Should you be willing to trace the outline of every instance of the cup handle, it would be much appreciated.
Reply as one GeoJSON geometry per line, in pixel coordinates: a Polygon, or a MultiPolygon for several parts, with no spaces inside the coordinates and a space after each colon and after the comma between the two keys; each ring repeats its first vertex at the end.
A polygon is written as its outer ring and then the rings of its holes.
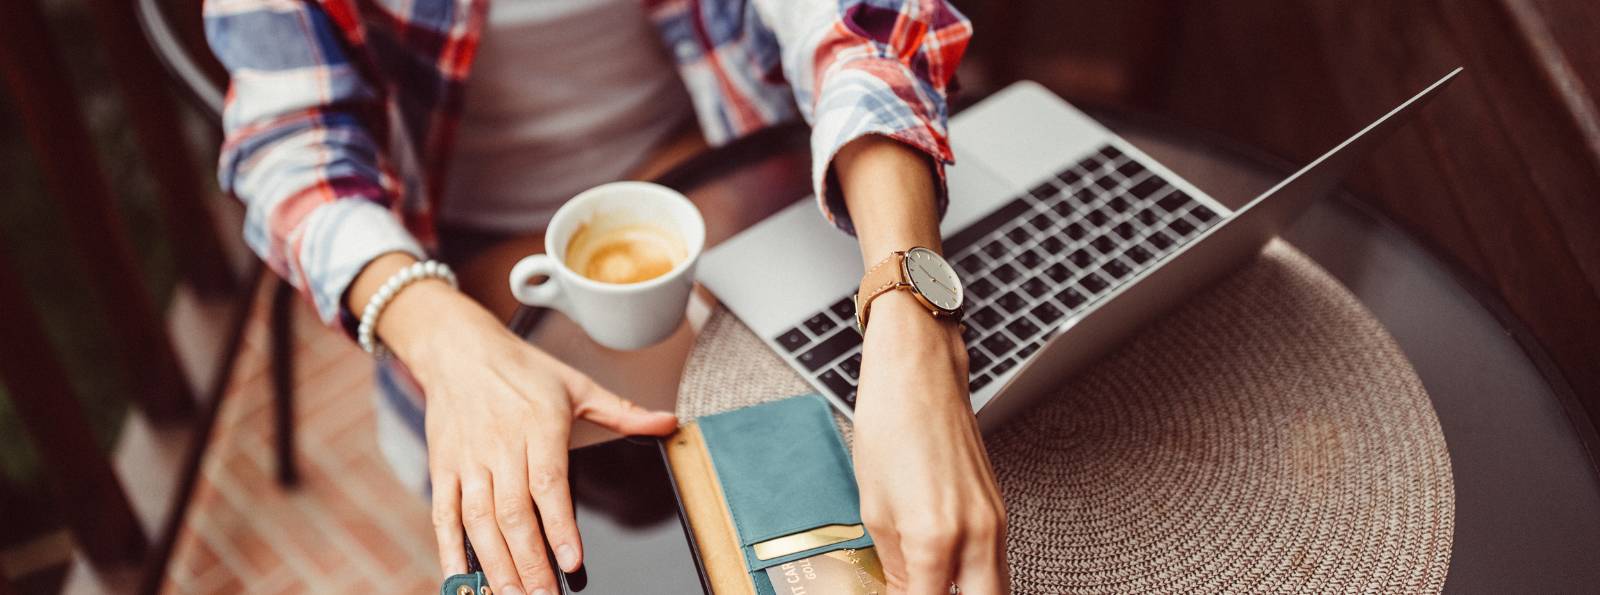
{"type": "Polygon", "coordinates": [[[559,265],[555,258],[545,254],[534,254],[521,259],[512,269],[509,275],[509,285],[511,293],[520,303],[530,306],[543,306],[565,311],[565,296],[556,275],[559,265]],[[539,276],[546,276],[546,281],[536,284],[530,284],[529,280],[539,276]]]}

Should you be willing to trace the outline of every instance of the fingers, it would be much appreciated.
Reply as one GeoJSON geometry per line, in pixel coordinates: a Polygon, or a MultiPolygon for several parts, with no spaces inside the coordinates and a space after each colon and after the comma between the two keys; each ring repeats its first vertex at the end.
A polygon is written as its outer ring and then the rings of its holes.
{"type": "Polygon", "coordinates": [[[999,553],[989,544],[976,544],[965,555],[954,583],[960,586],[962,595],[1002,595],[1009,592],[1008,573],[1003,561],[1003,554],[999,553]]]}
{"type": "Polygon", "coordinates": [[[900,550],[901,546],[899,536],[892,523],[883,515],[873,510],[869,510],[863,507],[862,518],[863,524],[872,538],[874,549],[878,556],[890,593],[901,593],[905,591],[907,575],[904,560],[900,550]]]}
{"type": "Polygon", "coordinates": [[[440,567],[444,577],[465,573],[467,569],[463,532],[460,511],[460,485],[453,474],[435,473],[432,485],[432,518],[438,550],[440,567]]]}
{"type": "Polygon", "coordinates": [[[561,569],[569,573],[577,570],[582,561],[582,545],[575,519],[567,473],[567,454],[564,448],[566,440],[561,440],[555,452],[539,452],[541,447],[530,444],[527,458],[529,467],[526,486],[537,505],[547,539],[561,569]]]}
{"type": "Polygon", "coordinates": [[[906,536],[901,545],[901,551],[905,564],[904,571],[906,576],[904,592],[913,595],[948,595],[950,585],[954,579],[956,571],[956,556],[959,537],[953,533],[931,531],[923,534],[906,536]]]}
{"type": "Polygon", "coordinates": [[[473,544],[479,561],[494,591],[503,595],[523,595],[520,576],[497,522],[492,480],[486,470],[461,477],[461,513],[460,520],[473,544]]]}
{"type": "Polygon", "coordinates": [[[645,410],[630,401],[625,400],[599,386],[586,376],[572,371],[567,380],[567,388],[573,400],[576,416],[588,420],[617,433],[625,435],[640,435],[663,436],[671,433],[677,426],[676,417],[670,413],[645,410]]]}
{"type": "Polygon", "coordinates": [[[546,552],[544,540],[529,492],[527,462],[521,457],[517,457],[513,464],[508,464],[496,471],[493,478],[494,504],[495,519],[511,555],[515,570],[526,593],[554,592],[555,582],[546,552]]]}

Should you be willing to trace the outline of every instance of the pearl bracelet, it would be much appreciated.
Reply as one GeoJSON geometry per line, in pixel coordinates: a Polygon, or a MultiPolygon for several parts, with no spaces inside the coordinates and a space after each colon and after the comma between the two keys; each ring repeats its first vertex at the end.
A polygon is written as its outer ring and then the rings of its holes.
{"type": "Polygon", "coordinates": [[[363,312],[358,329],[357,337],[361,348],[377,358],[382,359],[390,355],[389,350],[376,339],[375,332],[377,322],[382,312],[393,298],[402,290],[415,282],[430,278],[444,280],[454,288],[458,285],[456,276],[447,264],[431,260],[412,264],[392,274],[370,299],[363,312]]]}

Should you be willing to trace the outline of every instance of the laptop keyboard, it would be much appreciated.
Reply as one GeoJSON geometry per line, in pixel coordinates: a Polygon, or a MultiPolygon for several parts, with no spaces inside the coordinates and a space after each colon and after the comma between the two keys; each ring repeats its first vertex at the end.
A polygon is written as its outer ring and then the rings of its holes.
{"type": "MultiPolygon", "coordinates": [[[[973,393],[1002,378],[1055,334],[1061,322],[1079,312],[1218,221],[1218,213],[1170,184],[1115,148],[1108,145],[978,221],[944,243],[946,256],[966,286],[964,334],[969,356],[969,387],[973,393]]],[[[848,295],[775,338],[782,351],[792,357],[803,374],[853,408],[861,358],[861,338],[854,327],[854,303],[848,295]]]]}

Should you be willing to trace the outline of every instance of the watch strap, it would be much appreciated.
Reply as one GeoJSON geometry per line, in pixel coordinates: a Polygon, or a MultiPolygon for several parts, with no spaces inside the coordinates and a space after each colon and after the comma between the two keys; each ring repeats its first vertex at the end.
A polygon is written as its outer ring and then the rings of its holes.
{"type": "Polygon", "coordinates": [[[901,264],[905,257],[905,251],[896,251],[867,270],[862,279],[856,298],[856,319],[858,332],[864,332],[870,311],[872,300],[889,291],[911,286],[904,276],[901,264]]]}

